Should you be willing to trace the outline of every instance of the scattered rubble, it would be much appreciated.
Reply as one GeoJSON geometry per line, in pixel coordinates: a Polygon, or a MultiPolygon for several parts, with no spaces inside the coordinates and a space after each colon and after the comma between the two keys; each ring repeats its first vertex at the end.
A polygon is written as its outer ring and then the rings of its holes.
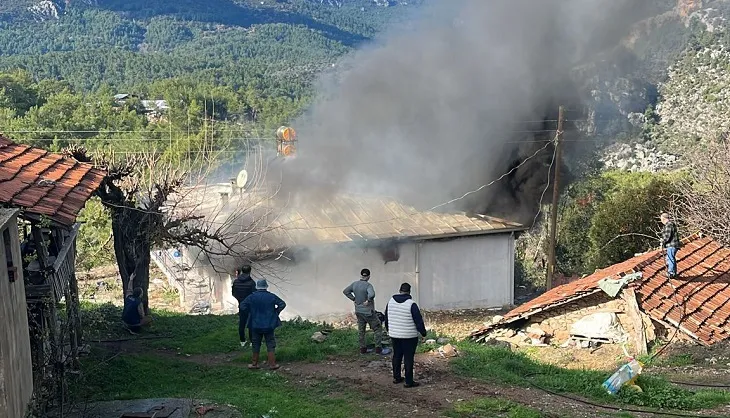
{"type": "Polygon", "coordinates": [[[455,357],[459,355],[459,354],[456,347],[450,344],[447,344],[443,346],[438,348],[437,351],[441,357],[455,357]]]}
{"type": "Polygon", "coordinates": [[[312,335],[311,339],[318,343],[323,343],[327,338],[327,337],[326,333],[320,331],[317,331],[312,335]]]}

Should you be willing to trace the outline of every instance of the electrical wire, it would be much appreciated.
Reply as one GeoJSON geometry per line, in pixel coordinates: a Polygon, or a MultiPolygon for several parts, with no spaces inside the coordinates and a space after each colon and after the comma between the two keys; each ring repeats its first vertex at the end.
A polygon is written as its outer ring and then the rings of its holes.
{"type": "Polygon", "coordinates": [[[666,381],[677,385],[692,386],[698,387],[713,388],[730,388],[730,384],[709,384],[695,383],[678,381],[666,379],[663,379],[666,381]]]}
{"type": "MultiPolygon", "coordinates": [[[[551,141],[541,148],[521,162],[521,163],[496,179],[473,190],[466,193],[462,196],[439,204],[430,209],[429,212],[439,208],[463,199],[469,195],[476,193],[496,183],[518,169],[547,148],[553,142],[551,141]]],[[[409,219],[417,213],[411,213],[406,216],[397,216],[390,218],[353,224],[320,226],[292,227],[286,229],[290,231],[301,229],[316,230],[323,230],[347,228],[360,227],[380,224],[405,219],[409,219]]],[[[154,215],[158,215],[158,212],[145,210],[145,209],[107,203],[111,206],[119,208],[137,211],[143,213],[154,215]]],[[[228,222],[220,222],[205,220],[204,224],[224,226],[231,224],[228,222]]],[[[553,153],[553,160],[551,168],[555,160],[555,153],[553,153]]]]}
{"type": "Polygon", "coordinates": [[[517,376],[521,379],[534,388],[554,396],[560,397],[566,399],[586,405],[602,409],[611,410],[619,412],[630,412],[635,413],[660,415],[686,418],[724,418],[724,417],[708,415],[703,415],[675,412],[670,412],[651,410],[642,409],[630,407],[617,407],[609,405],[601,404],[561,393],[545,388],[529,380],[529,377],[540,375],[546,375],[546,373],[534,373],[524,376],[517,376]]]}
{"type": "Polygon", "coordinates": [[[498,178],[471,191],[467,192],[460,197],[447,201],[433,207],[428,211],[433,211],[439,208],[461,200],[472,194],[477,193],[485,188],[490,186],[501,180],[514,172],[540,153],[544,150],[549,146],[551,142],[547,142],[544,146],[528,157],[519,164],[507,172],[502,175],[498,178]]]}
{"type": "MultiPolygon", "coordinates": [[[[551,175],[554,164],[556,159],[557,151],[557,146],[554,150],[551,162],[548,171],[547,176],[546,185],[544,189],[538,202],[538,208],[532,223],[531,230],[535,225],[539,216],[542,212],[542,203],[545,195],[551,183],[551,175]]],[[[558,166],[556,169],[560,169],[558,166]]]]}

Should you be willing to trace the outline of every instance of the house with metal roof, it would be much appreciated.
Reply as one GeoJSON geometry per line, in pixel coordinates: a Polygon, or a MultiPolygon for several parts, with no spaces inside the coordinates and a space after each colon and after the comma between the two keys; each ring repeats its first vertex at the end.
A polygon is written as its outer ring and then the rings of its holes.
{"type": "Polygon", "coordinates": [[[708,346],[727,339],[730,335],[730,249],[707,237],[693,235],[684,239],[677,255],[678,275],[670,280],[667,276],[663,251],[659,249],[642,254],[625,261],[597,271],[591,275],[555,288],[516,308],[495,323],[476,332],[471,337],[481,341],[497,328],[535,326],[557,338],[559,343],[570,336],[569,328],[574,321],[597,312],[612,312],[617,314],[621,327],[631,336],[630,341],[638,353],[646,353],[648,343],[658,335],[665,333],[708,346]]]}
{"type": "MultiPolygon", "coordinates": [[[[342,290],[351,282],[358,279],[361,268],[368,268],[377,293],[376,308],[383,311],[390,296],[396,292],[403,281],[411,284],[413,297],[422,308],[430,310],[501,307],[512,304],[514,295],[514,238],[526,228],[519,224],[490,216],[421,211],[390,198],[349,194],[337,194],[301,202],[282,201],[269,204],[281,206],[279,211],[269,211],[270,220],[265,221],[266,231],[256,236],[254,277],[264,277],[276,284],[276,290],[287,302],[286,315],[318,318],[351,312],[353,304],[342,295],[342,290]]],[[[232,276],[242,259],[224,261],[225,272],[205,264],[212,264],[200,260],[201,253],[183,248],[154,252],[153,258],[179,290],[185,306],[208,303],[213,310],[234,310],[238,306],[230,293],[232,276]]],[[[236,205],[238,200],[247,197],[221,185],[221,189],[202,200],[206,205],[236,205]]]]}

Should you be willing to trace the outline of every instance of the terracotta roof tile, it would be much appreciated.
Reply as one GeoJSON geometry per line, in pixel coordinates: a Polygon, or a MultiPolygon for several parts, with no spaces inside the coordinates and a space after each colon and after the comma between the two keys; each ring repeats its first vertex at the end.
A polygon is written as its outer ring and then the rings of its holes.
{"type": "Polygon", "coordinates": [[[72,225],[85,203],[99,186],[104,176],[104,172],[94,168],[89,164],[81,163],[41,149],[15,143],[0,135],[0,202],[23,208],[26,212],[47,216],[53,220],[65,225],[72,225]],[[41,180],[50,181],[47,185],[40,184],[41,180]]]}
{"type": "MultiPolygon", "coordinates": [[[[682,248],[677,253],[678,277],[671,280],[665,276],[665,262],[661,250],[652,251],[596,272],[586,277],[556,288],[509,312],[497,326],[503,325],[599,291],[598,282],[604,278],[618,278],[631,273],[642,272],[642,279],[631,284],[635,291],[641,309],[656,320],[673,323],[679,323],[682,330],[706,345],[714,344],[730,336],[730,250],[709,238],[694,235],[684,240],[682,248]]],[[[490,327],[473,334],[479,335],[489,331],[490,327]]]]}

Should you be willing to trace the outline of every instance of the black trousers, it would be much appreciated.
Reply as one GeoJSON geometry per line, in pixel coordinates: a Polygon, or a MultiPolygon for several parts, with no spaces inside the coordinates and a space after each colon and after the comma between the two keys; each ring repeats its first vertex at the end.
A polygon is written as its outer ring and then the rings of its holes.
{"type": "MultiPolygon", "coordinates": [[[[246,333],[245,331],[247,326],[248,318],[249,317],[248,313],[243,313],[239,312],[239,329],[238,327],[240,342],[246,342],[246,333]]],[[[248,333],[249,341],[252,341],[251,332],[249,327],[248,333]]]]}
{"type": "Polygon", "coordinates": [[[419,338],[404,339],[391,338],[393,351],[392,363],[393,369],[393,375],[394,379],[401,379],[401,365],[405,364],[405,380],[406,384],[412,384],[413,382],[414,358],[419,338]]]}

